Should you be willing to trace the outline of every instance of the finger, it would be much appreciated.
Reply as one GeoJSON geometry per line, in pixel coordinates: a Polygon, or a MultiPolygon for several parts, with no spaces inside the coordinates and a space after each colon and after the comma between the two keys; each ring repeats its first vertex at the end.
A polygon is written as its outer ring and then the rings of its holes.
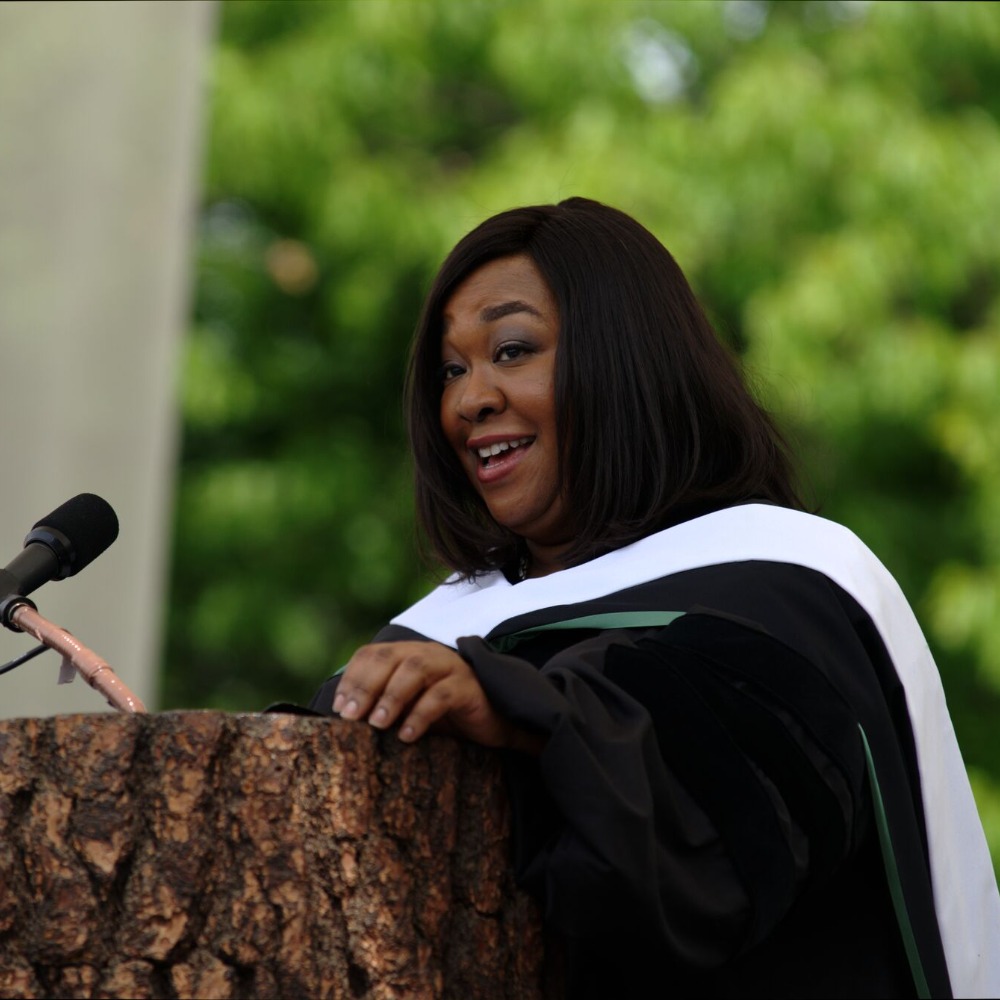
{"type": "Polygon", "coordinates": [[[471,671],[467,663],[451,648],[432,642],[406,642],[396,644],[397,664],[369,718],[369,722],[378,728],[385,728],[393,724],[420,695],[423,691],[448,676],[454,674],[471,677],[471,671]]]}
{"type": "Polygon", "coordinates": [[[365,717],[384,689],[395,668],[399,658],[398,644],[388,643],[378,643],[364,646],[358,649],[348,663],[341,678],[333,703],[333,711],[346,719],[359,719],[365,717]]]}
{"type": "Polygon", "coordinates": [[[452,697],[448,689],[450,685],[448,681],[441,681],[425,691],[415,703],[402,722],[399,732],[399,738],[405,742],[413,742],[421,738],[434,723],[446,716],[452,704],[452,697]]]}
{"type": "Polygon", "coordinates": [[[397,663],[369,717],[369,722],[377,728],[385,728],[393,724],[405,710],[410,705],[420,696],[423,691],[440,679],[444,671],[440,664],[435,664],[432,657],[428,657],[423,649],[403,656],[397,663]]]}
{"type": "MultiPolygon", "coordinates": [[[[475,713],[481,690],[469,672],[468,676],[461,674],[450,674],[427,688],[415,702],[401,724],[399,736],[405,742],[412,742],[420,738],[435,724],[446,719],[452,722],[457,722],[469,713],[475,713]]],[[[457,728],[463,729],[460,723],[457,728]]]]}

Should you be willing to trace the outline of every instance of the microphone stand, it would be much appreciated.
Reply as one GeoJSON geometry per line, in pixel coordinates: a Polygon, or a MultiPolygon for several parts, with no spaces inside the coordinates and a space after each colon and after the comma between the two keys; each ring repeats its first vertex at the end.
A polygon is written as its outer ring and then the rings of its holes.
{"type": "Polygon", "coordinates": [[[39,645],[25,653],[9,661],[0,668],[0,676],[13,670],[39,655],[47,651],[47,647],[43,645],[39,645]]]}
{"type": "Polygon", "coordinates": [[[147,713],[144,705],[117,676],[109,665],[94,652],[80,643],[72,634],[41,616],[31,602],[23,597],[4,603],[3,614],[4,623],[31,635],[40,642],[63,656],[64,660],[77,670],[88,684],[104,696],[111,706],[125,713],[147,713]]]}

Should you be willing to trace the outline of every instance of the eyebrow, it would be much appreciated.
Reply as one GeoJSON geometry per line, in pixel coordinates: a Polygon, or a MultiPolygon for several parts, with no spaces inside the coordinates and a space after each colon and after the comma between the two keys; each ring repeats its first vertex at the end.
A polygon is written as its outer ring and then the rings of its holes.
{"type": "Polygon", "coordinates": [[[484,308],[480,313],[480,321],[485,322],[493,322],[512,314],[524,312],[542,318],[542,314],[536,309],[524,301],[515,300],[484,308]]]}

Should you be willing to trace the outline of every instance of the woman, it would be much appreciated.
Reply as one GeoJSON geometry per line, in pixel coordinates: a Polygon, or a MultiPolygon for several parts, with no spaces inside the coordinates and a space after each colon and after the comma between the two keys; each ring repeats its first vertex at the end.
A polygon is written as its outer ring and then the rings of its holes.
{"type": "Polygon", "coordinates": [[[419,323],[409,372],[408,403],[419,518],[434,553],[457,575],[388,626],[318,693],[313,706],[417,740],[433,726],[508,752],[517,876],[541,898],[549,925],[565,936],[572,996],[645,996],[651,981],[682,995],[989,995],[1000,983],[996,945],[1000,908],[986,849],[933,663],[900,590],[873,556],[846,529],[801,512],[781,437],[748,393],[670,254],[633,219],[604,205],[578,199],[507,212],[485,222],[459,243],[440,269],[419,323]]]}

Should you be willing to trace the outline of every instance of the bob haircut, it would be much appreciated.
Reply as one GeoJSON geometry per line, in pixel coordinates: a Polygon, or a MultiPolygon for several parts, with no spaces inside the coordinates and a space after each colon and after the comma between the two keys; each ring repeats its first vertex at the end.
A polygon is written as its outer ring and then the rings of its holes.
{"type": "Polygon", "coordinates": [[[464,237],[446,258],[429,292],[416,330],[407,374],[406,405],[414,463],[417,517],[430,553],[465,578],[498,568],[514,579],[528,552],[522,539],[493,521],[444,436],[440,422],[442,313],[460,284],[482,266],[499,258],[527,254],[545,279],[559,308],[560,329],[556,355],[555,408],[567,509],[575,512],[575,541],[565,558],[572,566],[632,542],[698,512],[756,499],[801,509],[784,440],[745,386],[736,363],[720,342],[677,263],[654,236],[627,214],[589,199],[572,198],[558,204],[519,208],[493,216],[464,237]]]}

